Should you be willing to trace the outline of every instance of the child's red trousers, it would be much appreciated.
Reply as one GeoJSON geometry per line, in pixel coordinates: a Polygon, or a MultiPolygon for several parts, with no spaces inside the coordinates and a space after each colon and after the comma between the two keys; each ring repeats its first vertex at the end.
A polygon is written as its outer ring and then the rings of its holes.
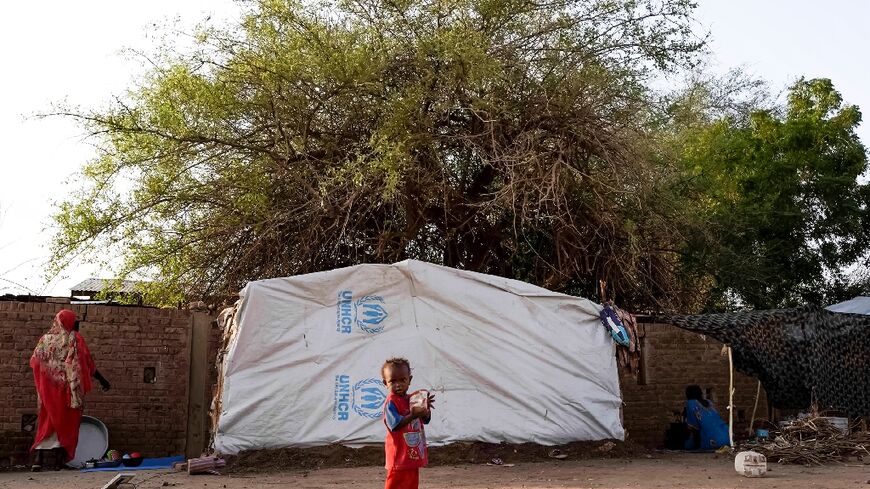
{"type": "Polygon", "coordinates": [[[388,470],[385,486],[385,489],[418,489],[419,481],[419,469],[415,468],[411,469],[388,470]]]}

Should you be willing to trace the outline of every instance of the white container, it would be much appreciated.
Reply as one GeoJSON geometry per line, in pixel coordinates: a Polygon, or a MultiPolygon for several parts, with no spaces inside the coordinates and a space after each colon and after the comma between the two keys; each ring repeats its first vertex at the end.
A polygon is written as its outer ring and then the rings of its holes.
{"type": "Polygon", "coordinates": [[[744,451],[737,454],[735,458],[735,470],[740,474],[746,477],[761,477],[765,475],[767,471],[766,457],[759,453],[752,451],[744,451]]]}
{"type": "Polygon", "coordinates": [[[429,392],[426,390],[419,390],[411,394],[410,399],[410,407],[422,407],[428,409],[429,407],[428,402],[429,392]]]}

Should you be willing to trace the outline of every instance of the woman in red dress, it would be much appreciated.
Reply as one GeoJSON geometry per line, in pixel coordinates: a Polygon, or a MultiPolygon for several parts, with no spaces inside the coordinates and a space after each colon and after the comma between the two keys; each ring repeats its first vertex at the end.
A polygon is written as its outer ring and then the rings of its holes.
{"type": "Polygon", "coordinates": [[[43,450],[55,450],[57,464],[70,461],[75,456],[83,407],[83,398],[92,388],[91,377],[97,376],[104,390],[108,390],[109,385],[96,370],[93,359],[83,338],[78,332],[76,316],[72,310],[62,310],[55,316],[51,329],[41,337],[30,360],[30,365],[33,370],[39,405],[36,438],[31,450],[37,450],[37,461],[34,470],[40,470],[42,463],[43,450]]]}

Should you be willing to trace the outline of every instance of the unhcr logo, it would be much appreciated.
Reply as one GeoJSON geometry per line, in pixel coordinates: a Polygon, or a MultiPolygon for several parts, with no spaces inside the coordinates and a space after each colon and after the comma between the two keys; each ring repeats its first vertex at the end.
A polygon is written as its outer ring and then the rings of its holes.
{"type": "Polygon", "coordinates": [[[369,378],[356,383],[353,388],[353,410],[361,416],[373,419],[378,419],[382,416],[384,404],[387,397],[383,383],[381,379],[373,378],[369,378]]]}
{"type": "Polygon", "coordinates": [[[351,411],[362,417],[373,419],[378,419],[382,416],[384,403],[388,396],[381,380],[377,378],[370,378],[359,381],[351,387],[351,379],[349,375],[335,375],[335,381],[333,419],[339,421],[348,421],[351,411]]]}
{"type": "Polygon", "coordinates": [[[355,323],[362,331],[372,334],[376,334],[382,332],[384,328],[384,322],[389,315],[386,309],[383,297],[372,295],[364,296],[355,301],[351,290],[343,290],[338,295],[336,326],[336,331],[343,334],[350,334],[355,323]]]}
{"type": "Polygon", "coordinates": [[[350,377],[346,375],[335,375],[334,408],[333,419],[341,421],[347,421],[349,414],[352,400],[351,395],[350,377]]]}

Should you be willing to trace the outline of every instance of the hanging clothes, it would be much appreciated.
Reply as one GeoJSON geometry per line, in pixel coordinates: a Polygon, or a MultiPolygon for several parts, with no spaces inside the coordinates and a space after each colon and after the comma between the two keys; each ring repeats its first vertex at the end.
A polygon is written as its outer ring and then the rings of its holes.
{"type": "Polygon", "coordinates": [[[619,345],[617,349],[617,358],[619,366],[624,372],[630,374],[636,378],[640,367],[641,347],[638,335],[638,325],[634,315],[611,304],[611,307],[624,327],[629,339],[628,345],[625,346],[619,345]]]}

